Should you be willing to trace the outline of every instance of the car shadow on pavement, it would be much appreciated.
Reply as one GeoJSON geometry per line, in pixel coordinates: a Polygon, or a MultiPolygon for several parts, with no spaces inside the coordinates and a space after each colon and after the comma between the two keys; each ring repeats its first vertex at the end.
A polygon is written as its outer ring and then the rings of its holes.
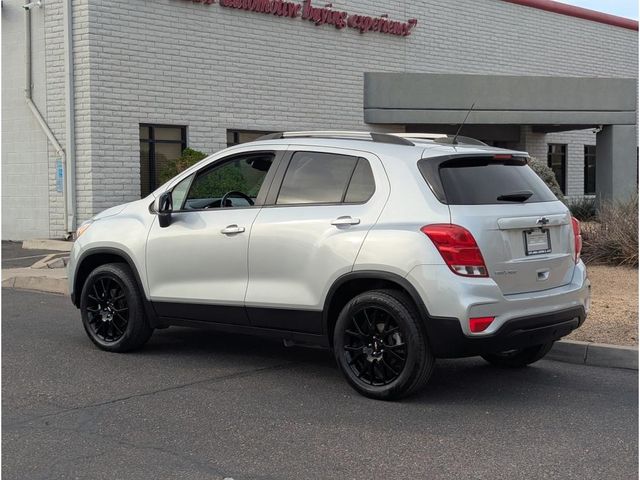
{"type": "MultiPolygon", "coordinates": [[[[436,405],[441,404],[490,404],[498,403],[503,405],[535,402],[546,403],[557,400],[554,395],[569,382],[580,391],[595,393],[599,391],[606,394],[608,387],[606,379],[596,378],[589,374],[588,367],[566,364],[544,360],[534,365],[521,369],[498,368],[488,364],[479,357],[462,359],[438,360],[433,375],[425,388],[401,402],[403,403],[436,405]]],[[[347,394],[360,398],[358,394],[350,389],[344,380],[329,350],[298,347],[285,347],[280,340],[186,328],[172,328],[156,332],[149,343],[139,354],[146,356],[159,356],[176,355],[182,357],[196,357],[199,362],[215,361],[222,356],[227,362],[234,359],[259,361],[267,360],[290,364],[290,368],[298,369],[300,374],[313,375],[315,380],[325,383],[333,388],[341,384],[347,394]]],[[[637,388],[630,375],[629,389],[637,388]]],[[[289,388],[286,377],[281,388],[289,388]]]]}
{"type": "Polygon", "coordinates": [[[332,362],[332,356],[329,350],[323,348],[285,347],[281,339],[273,338],[266,338],[249,335],[227,333],[204,329],[173,327],[166,329],[156,330],[150,341],[141,351],[146,355],[156,355],[161,356],[169,354],[184,355],[200,355],[211,358],[211,354],[228,356],[267,357],[274,359],[280,358],[284,361],[325,361],[332,362]]]}

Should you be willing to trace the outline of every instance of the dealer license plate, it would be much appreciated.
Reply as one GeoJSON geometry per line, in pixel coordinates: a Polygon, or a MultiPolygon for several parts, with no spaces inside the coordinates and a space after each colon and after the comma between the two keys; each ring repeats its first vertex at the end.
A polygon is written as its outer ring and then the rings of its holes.
{"type": "Polygon", "coordinates": [[[524,232],[525,246],[526,255],[533,255],[551,253],[551,244],[549,230],[545,230],[535,229],[537,230],[526,231],[524,232]]]}

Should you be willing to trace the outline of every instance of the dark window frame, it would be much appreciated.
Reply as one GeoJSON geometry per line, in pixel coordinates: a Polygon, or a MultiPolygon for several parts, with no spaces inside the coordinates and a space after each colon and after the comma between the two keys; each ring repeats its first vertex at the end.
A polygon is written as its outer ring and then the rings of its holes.
{"type": "Polygon", "coordinates": [[[377,190],[377,186],[374,171],[369,160],[362,156],[331,152],[327,152],[312,150],[297,150],[288,152],[287,157],[283,160],[282,164],[276,173],[276,177],[273,182],[273,186],[268,193],[264,207],[277,208],[323,206],[356,205],[363,205],[369,202],[373,197],[377,190]],[[356,158],[354,166],[349,176],[349,180],[346,184],[341,196],[341,201],[335,202],[298,203],[282,204],[278,204],[277,201],[287,173],[293,157],[297,153],[313,153],[339,155],[356,158]],[[352,179],[357,166],[361,160],[366,161],[371,171],[374,187],[370,195],[365,201],[359,202],[348,202],[344,201],[351,184],[352,179]]]}
{"type": "MultiPolygon", "coordinates": [[[[567,171],[568,149],[568,145],[559,143],[548,143],[547,163],[548,167],[553,169],[552,164],[552,156],[560,156],[561,160],[562,176],[562,182],[558,181],[558,183],[563,194],[563,195],[567,195],[567,171]],[[560,152],[551,152],[555,147],[560,147],[560,152]]],[[[557,175],[556,176],[556,180],[558,180],[557,175]]],[[[554,173],[555,176],[555,170],[554,173]]]]}
{"type": "Polygon", "coordinates": [[[261,136],[270,134],[276,131],[257,130],[243,129],[226,129],[227,141],[227,147],[230,147],[243,144],[249,142],[241,142],[239,138],[241,134],[256,134],[261,136]],[[229,139],[229,135],[232,134],[233,139],[230,143],[229,139]]]}
{"type": "Polygon", "coordinates": [[[145,196],[154,191],[161,185],[156,185],[156,169],[155,146],[157,143],[172,144],[181,144],[181,152],[187,148],[187,125],[181,125],[157,124],[143,123],[139,123],[139,130],[142,128],[149,128],[149,139],[138,138],[140,143],[147,143],[149,148],[149,156],[148,160],[149,164],[149,191],[145,194],[142,190],[142,183],[141,186],[141,195],[145,196]],[[181,140],[159,140],[155,139],[155,128],[170,128],[181,129],[181,140]]]}
{"type": "Polygon", "coordinates": [[[596,195],[596,145],[584,145],[584,195],[596,195]],[[593,178],[591,179],[588,174],[589,168],[589,161],[591,158],[593,161],[593,178]],[[592,180],[593,186],[592,192],[589,186],[589,180],[592,180]]]}

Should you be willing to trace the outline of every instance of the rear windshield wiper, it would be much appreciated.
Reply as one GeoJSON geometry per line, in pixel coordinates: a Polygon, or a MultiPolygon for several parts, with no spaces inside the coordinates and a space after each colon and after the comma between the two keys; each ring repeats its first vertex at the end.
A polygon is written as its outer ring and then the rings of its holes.
{"type": "Polygon", "coordinates": [[[534,194],[530,191],[520,191],[498,196],[496,200],[500,201],[525,202],[527,200],[534,194]]]}

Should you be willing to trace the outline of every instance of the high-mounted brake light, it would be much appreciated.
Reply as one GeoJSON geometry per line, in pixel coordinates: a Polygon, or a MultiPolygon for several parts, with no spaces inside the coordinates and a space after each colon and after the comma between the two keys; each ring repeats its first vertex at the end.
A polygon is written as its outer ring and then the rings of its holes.
{"type": "Polygon", "coordinates": [[[573,235],[575,256],[574,259],[575,263],[579,263],[582,246],[583,240],[582,242],[581,227],[580,222],[574,217],[572,217],[572,231],[573,235]]]}
{"type": "Polygon", "coordinates": [[[430,238],[449,267],[453,272],[459,275],[473,277],[487,277],[487,269],[483,257],[477,244],[472,234],[467,230],[460,226],[452,224],[435,224],[422,227],[420,230],[430,238]]]}
{"type": "Polygon", "coordinates": [[[510,154],[497,154],[492,157],[496,160],[509,160],[513,158],[514,157],[510,154]]]}
{"type": "Polygon", "coordinates": [[[493,321],[496,317],[477,317],[475,318],[469,318],[469,325],[471,333],[476,333],[483,332],[493,321]]]}

